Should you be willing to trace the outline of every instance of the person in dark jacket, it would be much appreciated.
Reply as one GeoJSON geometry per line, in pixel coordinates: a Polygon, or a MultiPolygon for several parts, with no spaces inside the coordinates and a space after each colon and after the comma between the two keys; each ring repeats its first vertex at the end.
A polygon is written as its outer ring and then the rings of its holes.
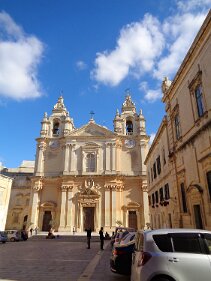
{"type": "Polygon", "coordinates": [[[99,232],[100,238],[100,249],[103,250],[104,250],[103,245],[104,247],[104,239],[103,228],[102,226],[99,232]]]}
{"type": "Polygon", "coordinates": [[[90,226],[89,228],[85,230],[87,233],[87,249],[90,249],[90,245],[91,235],[92,231],[90,226]]]}

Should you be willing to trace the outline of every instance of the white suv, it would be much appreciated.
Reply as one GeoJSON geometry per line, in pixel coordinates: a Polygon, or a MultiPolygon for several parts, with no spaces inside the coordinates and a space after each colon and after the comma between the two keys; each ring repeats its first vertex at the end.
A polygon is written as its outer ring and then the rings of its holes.
{"type": "Polygon", "coordinates": [[[211,281],[211,231],[193,229],[158,229],[156,230],[138,231],[136,235],[135,250],[132,256],[131,281],[211,281]]]}

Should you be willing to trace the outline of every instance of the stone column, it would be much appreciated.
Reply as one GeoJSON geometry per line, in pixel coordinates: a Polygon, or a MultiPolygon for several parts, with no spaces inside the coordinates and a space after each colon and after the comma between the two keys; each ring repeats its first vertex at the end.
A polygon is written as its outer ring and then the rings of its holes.
{"type": "Polygon", "coordinates": [[[117,204],[116,199],[116,186],[112,186],[112,213],[111,211],[112,217],[112,226],[116,226],[116,202],[117,204]]]}
{"type": "Polygon", "coordinates": [[[72,231],[71,230],[74,225],[74,222],[72,218],[72,205],[73,191],[72,193],[73,186],[68,186],[67,193],[67,223],[66,228],[68,231],[72,231]]]}
{"type": "Polygon", "coordinates": [[[105,186],[105,226],[109,227],[111,226],[110,213],[111,215],[110,204],[110,186],[105,186]]]}
{"type": "Polygon", "coordinates": [[[80,230],[82,233],[83,229],[83,207],[81,203],[80,210],[80,230]]]}
{"type": "Polygon", "coordinates": [[[69,154],[70,146],[71,145],[67,144],[65,146],[65,150],[64,165],[64,172],[66,175],[69,171],[69,154]]]}
{"type": "Polygon", "coordinates": [[[66,203],[67,187],[63,185],[61,187],[61,203],[60,220],[59,231],[64,231],[66,226],[66,203]]]}
{"type": "Polygon", "coordinates": [[[37,165],[37,169],[36,174],[42,175],[44,171],[44,164],[43,166],[44,162],[43,164],[44,160],[44,152],[46,148],[46,146],[45,142],[41,142],[38,146],[38,154],[37,165]]]}
{"type": "Polygon", "coordinates": [[[100,173],[103,172],[104,168],[104,159],[103,150],[104,149],[100,148],[98,154],[98,158],[99,168],[98,169],[100,173]]]}
{"type": "Polygon", "coordinates": [[[112,154],[112,171],[113,173],[116,169],[116,146],[114,142],[111,147],[112,147],[111,156],[112,154]]]}
{"type": "Polygon", "coordinates": [[[82,151],[81,155],[82,169],[82,175],[85,171],[86,173],[85,160],[86,155],[84,151],[82,151]]]}
{"type": "Polygon", "coordinates": [[[106,162],[106,170],[105,168],[106,172],[110,171],[110,165],[111,157],[110,159],[111,153],[111,148],[110,143],[107,143],[106,146],[106,158],[105,156],[106,160],[105,158],[106,162]]]}
{"type": "MultiPolygon", "coordinates": [[[[33,192],[33,194],[31,206],[31,216],[28,221],[30,223],[34,223],[32,224],[38,226],[39,209],[39,195],[40,189],[41,191],[43,187],[42,182],[41,180],[37,180],[39,181],[35,182],[33,188],[32,186],[33,192]]],[[[27,226],[30,227],[30,225],[27,226]]]]}
{"type": "Polygon", "coordinates": [[[71,144],[70,147],[70,170],[69,168],[70,172],[75,172],[76,168],[75,163],[76,163],[75,154],[74,147],[75,149],[75,144],[71,144]]]}
{"type": "Polygon", "coordinates": [[[143,195],[142,204],[144,213],[143,214],[143,220],[142,222],[144,228],[146,225],[146,223],[150,223],[149,211],[148,198],[148,191],[146,179],[144,182],[143,180],[142,187],[143,195]]]}

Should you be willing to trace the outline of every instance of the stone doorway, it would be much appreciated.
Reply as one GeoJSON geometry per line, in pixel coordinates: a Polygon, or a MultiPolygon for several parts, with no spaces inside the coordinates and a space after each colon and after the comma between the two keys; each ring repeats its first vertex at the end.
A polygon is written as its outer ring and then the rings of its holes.
{"type": "Polygon", "coordinates": [[[195,224],[195,225],[197,229],[201,229],[205,228],[203,226],[202,220],[201,213],[200,205],[195,205],[193,206],[194,208],[195,224]]]}
{"type": "Polygon", "coordinates": [[[137,229],[137,216],[136,211],[129,211],[128,226],[132,228],[137,229]]]}
{"type": "Polygon", "coordinates": [[[52,216],[51,211],[45,211],[44,213],[43,220],[42,231],[49,231],[51,227],[50,223],[52,220],[52,216]]]}
{"type": "Polygon", "coordinates": [[[83,207],[83,230],[88,229],[90,226],[93,232],[95,230],[94,227],[94,212],[95,208],[93,207],[83,207]]]}

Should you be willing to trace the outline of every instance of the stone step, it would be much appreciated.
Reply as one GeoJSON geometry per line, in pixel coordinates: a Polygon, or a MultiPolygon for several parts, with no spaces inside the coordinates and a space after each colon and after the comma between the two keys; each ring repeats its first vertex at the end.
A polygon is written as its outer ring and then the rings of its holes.
{"type": "MultiPolygon", "coordinates": [[[[55,232],[54,234],[57,241],[61,241],[80,242],[86,242],[87,238],[85,234],[84,235],[82,234],[76,235],[78,234],[72,235],[63,234],[55,232]]],[[[38,233],[37,235],[33,235],[28,238],[32,241],[37,241],[46,240],[47,232],[45,233],[38,233]]],[[[98,242],[100,241],[99,234],[94,233],[91,238],[91,241],[94,242],[98,242]]],[[[48,239],[51,240],[55,240],[53,239],[48,239]]]]}

